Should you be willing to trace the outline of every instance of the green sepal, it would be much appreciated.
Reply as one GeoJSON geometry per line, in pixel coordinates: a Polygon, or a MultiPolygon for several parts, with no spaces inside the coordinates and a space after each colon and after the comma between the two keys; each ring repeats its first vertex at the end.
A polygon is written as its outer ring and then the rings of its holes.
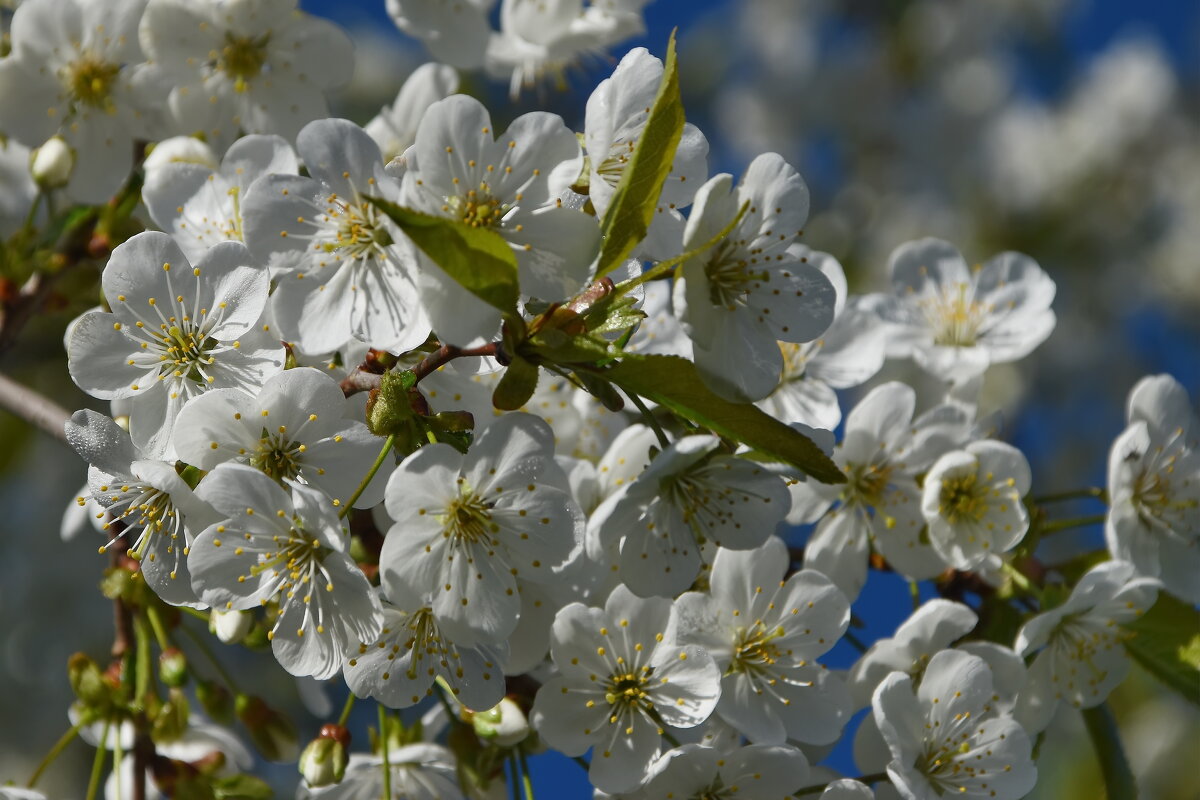
{"type": "Polygon", "coordinates": [[[239,774],[231,776],[215,778],[212,785],[214,795],[217,800],[270,800],[273,796],[273,791],[268,783],[261,779],[250,775],[239,774]]]}

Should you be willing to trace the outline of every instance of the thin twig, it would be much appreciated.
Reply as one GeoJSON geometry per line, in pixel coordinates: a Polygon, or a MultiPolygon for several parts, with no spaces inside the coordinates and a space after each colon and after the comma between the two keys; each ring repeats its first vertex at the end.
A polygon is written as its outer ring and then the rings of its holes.
{"type": "Polygon", "coordinates": [[[36,391],[27,387],[0,373],[0,405],[22,419],[62,442],[67,443],[64,427],[70,417],[70,413],[53,401],[36,391]]]}
{"type": "MultiPolygon", "coordinates": [[[[411,369],[418,382],[448,362],[457,358],[472,357],[488,357],[497,355],[498,343],[492,343],[473,348],[460,348],[449,345],[443,345],[427,356],[411,369]]],[[[346,396],[379,388],[383,374],[365,369],[364,365],[360,365],[341,381],[340,386],[346,396]]]]}

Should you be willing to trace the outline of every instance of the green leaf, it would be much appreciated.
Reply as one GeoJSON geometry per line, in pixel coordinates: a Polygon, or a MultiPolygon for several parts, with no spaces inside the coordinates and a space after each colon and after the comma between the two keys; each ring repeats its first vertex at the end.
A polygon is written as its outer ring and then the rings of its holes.
{"type": "Polygon", "coordinates": [[[519,293],[518,271],[516,259],[511,247],[502,237],[489,229],[472,227],[451,218],[434,216],[403,207],[381,198],[369,198],[371,202],[393,220],[421,250],[459,284],[487,303],[505,312],[515,311],[519,293]]]}
{"type": "Polygon", "coordinates": [[[562,364],[593,363],[610,358],[611,354],[607,342],[586,334],[572,335],[558,329],[549,329],[540,332],[529,339],[526,344],[538,357],[550,362],[562,364]]]}
{"type": "Polygon", "coordinates": [[[1136,783],[1123,749],[1116,723],[1111,711],[1104,702],[1097,706],[1082,710],[1082,715],[1090,737],[1093,743],[1105,782],[1107,800],[1135,800],[1137,793],[1136,783]]]}
{"type": "Polygon", "coordinates": [[[273,791],[267,783],[261,779],[250,775],[239,774],[231,776],[216,778],[213,782],[214,793],[218,800],[268,800],[273,797],[273,791]]]}
{"type": "Polygon", "coordinates": [[[716,433],[747,445],[774,459],[793,465],[822,483],[841,483],[846,479],[836,464],[807,437],[766,414],[752,404],[731,402],[716,395],[704,384],[692,362],[676,356],[627,354],[618,362],[598,373],[619,387],[647,398],[716,433]]]}
{"type": "Polygon", "coordinates": [[[663,185],[670,171],[684,124],[684,112],[680,96],[674,34],[671,35],[662,80],[645,126],[611,201],[603,222],[603,242],[596,277],[602,277],[622,264],[636,245],[646,237],[649,225],[655,213],[663,185]]]}
{"type": "Polygon", "coordinates": [[[1125,642],[1126,648],[1135,661],[1166,685],[1178,692],[1194,704],[1200,705],[1200,611],[1168,594],[1160,592],[1157,602],[1147,613],[1126,627],[1137,635],[1125,642]]]}
{"type": "Polygon", "coordinates": [[[529,400],[536,388],[538,380],[538,366],[518,356],[513,359],[506,369],[493,393],[493,405],[500,410],[514,410],[520,408],[529,400]]]}

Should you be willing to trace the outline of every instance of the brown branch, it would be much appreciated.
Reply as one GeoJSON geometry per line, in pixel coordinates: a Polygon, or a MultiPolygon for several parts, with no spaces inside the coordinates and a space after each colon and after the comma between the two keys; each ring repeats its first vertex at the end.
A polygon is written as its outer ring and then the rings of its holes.
{"type": "Polygon", "coordinates": [[[67,443],[64,426],[70,417],[70,413],[53,401],[38,392],[23,385],[0,373],[0,405],[22,419],[62,442],[67,443]]]}
{"type": "MultiPolygon", "coordinates": [[[[443,345],[427,356],[411,369],[418,383],[424,378],[453,359],[467,357],[485,357],[497,355],[499,343],[495,342],[473,348],[460,348],[449,345],[443,345]]],[[[381,381],[381,373],[371,370],[369,365],[364,362],[353,370],[340,384],[344,394],[348,396],[363,391],[369,391],[379,388],[381,381]]]]}

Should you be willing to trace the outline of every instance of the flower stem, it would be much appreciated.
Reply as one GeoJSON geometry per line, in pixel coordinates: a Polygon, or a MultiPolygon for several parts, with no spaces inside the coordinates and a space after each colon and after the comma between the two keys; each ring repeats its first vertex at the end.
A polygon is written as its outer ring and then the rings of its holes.
{"type": "Polygon", "coordinates": [[[356,701],[356,697],[353,692],[349,692],[348,696],[338,720],[338,726],[345,727],[356,701]]]}
{"type": "Polygon", "coordinates": [[[909,581],[909,587],[912,603],[912,608],[915,613],[921,605],[919,584],[915,581],[909,581]]]}
{"type": "Polygon", "coordinates": [[[526,757],[524,751],[518,748],[517,753],[522,775],[522,786],[524,794],[524,800],[534,800],[534,795],[530,773],[526,757]]]}
{"type": "Polygon", "coordinates": [[[354,504],[363,493],[391,451],[395,441],[395,434],[388,436],[378,456],[370,469],[351,497],[345,504],[339,513],[339,518],[345,518],[353,508],[354,504]]]}
{"type": "Polygon", "coordinates": [[[1087,487],[1085,488],[1054,493],[1032,498],[1031,502],[1036,505],[1040,505],[1080,498],[1095,498],[1107,503],[1108,499],[1106,490],[1098,487],[1087,487]]]}
{"type": "MultiPolygon", "coordinates": [[[[107,751],[107,740],[112,720],[106,719],[93,761],[85,800],[94,800],[99,784],[101,771],[107,751]]],[[[114,767],[119,769],[119,765],[114,763],[114,767]]]]}
{"type": "Polygon", "coordinates": [[[389,758],[389,747],[385,707],[381,704],[377,704],[378,720],[380,735],[380,743],[382,762],[382,774],[383,800],[391,800],[391,778],[389,758]]]}
{"type": "Polygon", "coordinates": [[[1137,796],[1136,783],[1123,749],[1114,716],[1105,702],[1094,707],[1082,710],[1082,716],[1097,755],[1109,800],[1134,800],[1137,796]]]}
{"type": "Polygon", "coordinates": [[[864,653],[867,651],[868,647],[860,640],[848,630],[843,634],[843,638],[850,644],[860,653],[864,653]]]}
{"type": "Polygon", "coordinates": [[[1106,519],[1106,515],[1100,514],[1091,516],[1062,520],[1056,520],[1040,525],[1039,532],[1042,536],[1070,529],[1104,523],[1106,519]]]}
{"type": "Polygon", "coordinates": [[[1008,576],[1015,586],[1023,592],[1032,596],[1041,604],[1042,596],[1041,590],[1032,583],[1029,578],[1018,570],[1010,563],[1006,561],[1001,561],[1001,571],[1008,576]]]}
{"type": "Polygon", "coordinates": [[[510,792],[512,800],[520,800],[519,774],[519,764],[515,752],[510,754],[508,760],[509,772],[511,783],[511,787],[510,792]]]}
{"type": "Polygon", "coordinates": [[[64,426],[71,414],[47,397],[36,391],[20,384],[5,375],[0,374],[0,406],[62,442],[67,443],[64,426]]]}
{"type": "Polygon", "coordinates": [[[161,651],[165,651],[172,646],[162,621],[161,615],[156,607],[152,605],[147,606],[145,610],[158,645],[161,651]]]}
{"type": "Polygon", "coordinates": [[[26,785],[28,789],[33,788],[43,773],[63,751],[66,747],[77,735],[85,723],[89,722],[88,718],[84,717],[63,734],[41,761],[26,785]]]}
{"type": "Polygon", "coordinates": [[[622,295],[642,284],[662,277],[670,270],[717,245],[720,241],[726,238],[743,218],[749,209],[750,202],[746,200],[732,220],[712,238],[698,247],[669,260],[658,262],[655,266],[638,276],[617,286],[618,295],[622,295]]]}
{"type": "Polygon", "coordinates": [[[630,398],[633,403],[638,409],[649,427],[653,430],[661,447],[665,449],[669,447],[670,443],[659,423],[642,400],[637,394],[627,390],[626,393],[630,398]]]}

